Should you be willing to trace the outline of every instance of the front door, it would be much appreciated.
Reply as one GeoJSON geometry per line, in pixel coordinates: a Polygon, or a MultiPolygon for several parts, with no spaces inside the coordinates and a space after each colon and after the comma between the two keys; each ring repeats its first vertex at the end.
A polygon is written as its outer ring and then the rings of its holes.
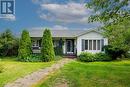
{"type": "Polygon", "coordinates": [[[74,50],[74,44],[73,40],[67,40],[67,45],[66,43],[67,49],[67,54],[73,54],[74,50]]]}

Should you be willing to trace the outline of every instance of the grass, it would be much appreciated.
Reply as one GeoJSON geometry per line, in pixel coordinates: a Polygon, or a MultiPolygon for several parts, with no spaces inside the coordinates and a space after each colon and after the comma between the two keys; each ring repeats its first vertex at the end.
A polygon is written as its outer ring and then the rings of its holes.
{"type": "Polygon", "coordinates": [[[0,74],[0,87],[3,87],[6,83],[11,82],[30,73],[31,73],[39,69],[47,67],[55,63],[57,61],[49,62],[44,63],[46,62],[19,62],[15,60],[17,59],[9,57],[7,58],[2,58],[0,62],[0,66],[1,64],[4,68],[3,72],[1,73],[0,74]]]}
{"type": "Polygon", "coordinates": [[[56,72],[48,77],[47,79],[37,85],[37,87],[58,87],[58,84],[63,84],[63,86],[66,82],[68,85],[68,87],[130,87],[130,60],[122,60],[122,61],[104,62],[99,62],[83,63],[76,61],[72,62],[68,64],[67,64],[57,72],[56,72]]]}

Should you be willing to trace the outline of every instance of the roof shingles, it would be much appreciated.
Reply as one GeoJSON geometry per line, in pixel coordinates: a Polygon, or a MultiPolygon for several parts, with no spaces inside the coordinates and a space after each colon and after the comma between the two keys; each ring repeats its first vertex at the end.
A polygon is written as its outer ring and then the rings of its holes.
{"type": "MultiPolygon", "coordinates": [[[[51,30],[52,36],[53,37],[75,37],[89,30],[51,30]]],[[[33,37],[42,37],[43,35],[44,29],[40,29],[42,30],[31,30],[30,32],[30,36],[33,37]]]]}

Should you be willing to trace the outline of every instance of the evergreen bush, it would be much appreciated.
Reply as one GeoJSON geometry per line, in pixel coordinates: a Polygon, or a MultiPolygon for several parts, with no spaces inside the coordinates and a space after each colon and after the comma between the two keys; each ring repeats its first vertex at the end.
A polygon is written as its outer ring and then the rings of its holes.
{"type": "Polygon", "coordinates": [[[22,60],[23,61],[30,57],[32,53],[31,46],[31,39],[29,35],[29,32],[27,30],[23,30],[20,41],[19,46],[18,52],[18,56],[19,60],[22,60]]]}
{"type": "Polygon", "coordinates": [[[54,50],[52,38],[51,33],[49,29],[45,29],[44,34],[43,32],[42,43],[41,55],[43,56],[41,56],[42,58],[41,57],[42,61],[47,62],[54,60],[55,55],[54,50]]]}

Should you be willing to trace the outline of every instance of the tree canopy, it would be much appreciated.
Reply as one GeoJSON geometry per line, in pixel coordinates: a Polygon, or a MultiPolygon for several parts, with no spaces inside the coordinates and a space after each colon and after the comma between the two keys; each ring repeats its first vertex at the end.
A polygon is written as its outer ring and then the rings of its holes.
{"type": "Polygon", "coordinates": [[[11,31],[9,29],[5,30],[5,32],[1,33],[1,35],[0,35],[0,54],[2,56],[12,55],[15,54],[16,55],[17,54],[18,41],[15,36],[15,38],[11,31]],[[13,50],[15,50],[13,51],[13,50]],[[15,52],[14,52],[15,51],[15,52]]]}
{"type": "Polygon", "coordinates": [[[130,1],[128,0],[90,0],[86,5],[87,8],[93,9],[95,13],[89,17],[89,20],[90,22],[99,21],[106,24],[115,23],[119,22],[124,20],[124,18],[129,18],[130,16],[130,1]]]}

